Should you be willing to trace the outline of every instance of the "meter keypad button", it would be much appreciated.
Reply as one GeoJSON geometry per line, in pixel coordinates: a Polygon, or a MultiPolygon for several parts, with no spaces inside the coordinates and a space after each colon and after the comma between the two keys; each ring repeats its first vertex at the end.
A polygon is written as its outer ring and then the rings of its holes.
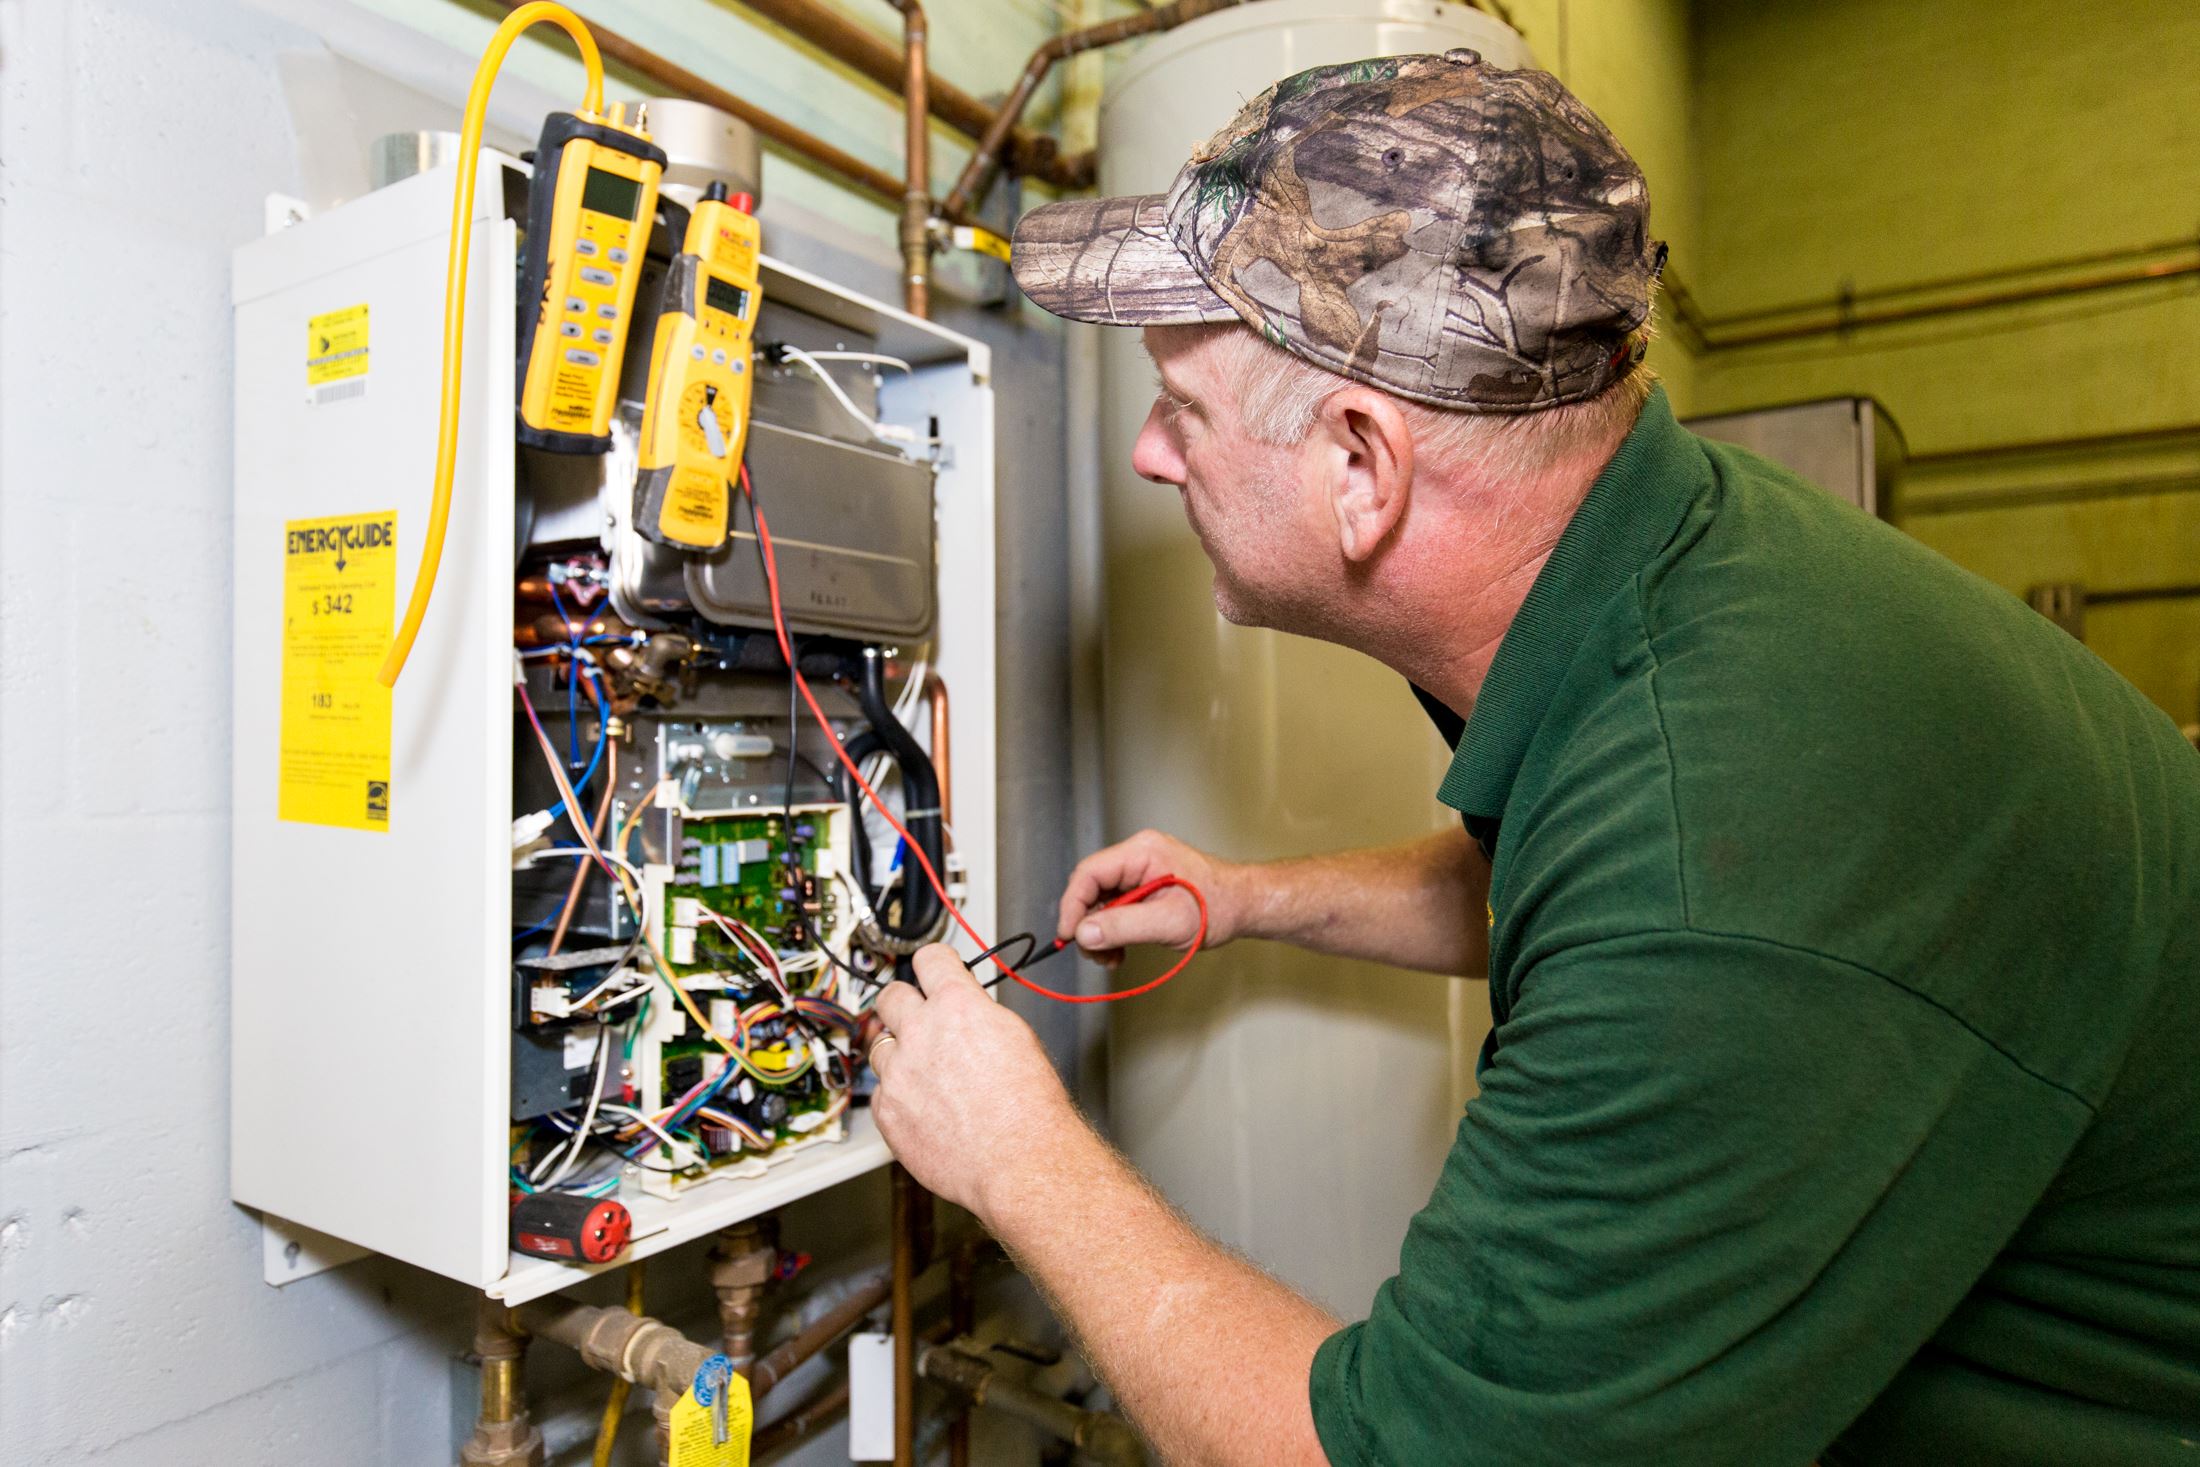
{"type": "Polygon", "coordinates": [[[714,363],[718,365],[725,365],[728,359],[727,354],[724,349],[715,349],[711,354],[711,358],[714,363]]]}
{"type": "Polygon", "coordinates": [[[599,344],[608,345],[613,342],[613,332],[605,328],[597,328],[591,334],[594,341],[599,344]]]}
{"type": "Polygon", "coordinates": [[[597,353],[578,348],[566,349],[563,357],[567,362],[578,366],[595,367],[601,365],[601,358],[597,353]]]}
{"type": "Polygon", "coordinates": [[[582,328],[577,322],[567,321],[560,324],[560,335],[570,338],[579,338],[582,334],[582,328]]]}
{"type": "Polygon", "coordinates": [[[692,348],[692,358],[697,361],[702,361],[706,359],[707,355],[706,349],[702,345],[697,345],[692,348]]]}
{"type": "Polygon", "coordinates": [[[583,267],[579,272],[580,279],[585,282],[605,286],[613,286],[616,282],[614,275],[607,271],[591,267],[583,267]]]}
{"type": "Polygon", "coordinates": [[[575,241],[575,253],[585,256],[592,256],[598,253],[598,247],[594,240],[581,238],[575,241]]]}
{"type": "Polygon", "coordinates": [[[579,297],[568,297],[565,302],[565,311],[585,314],[587,307],[587,303],[579,297]]]}
{"type": "Polygon", "coordinates": [[[608,258],[611,263],[618,264],[626,263],[629,257],[625,249],[613,246],[608,252],[608,258]]]}
{"type": "Polygon", "coordinates": [[[619,314],[619,309],[616,305],[607,303],[597,306],[597,315],[607,321],[616,319],[619,314]]]}

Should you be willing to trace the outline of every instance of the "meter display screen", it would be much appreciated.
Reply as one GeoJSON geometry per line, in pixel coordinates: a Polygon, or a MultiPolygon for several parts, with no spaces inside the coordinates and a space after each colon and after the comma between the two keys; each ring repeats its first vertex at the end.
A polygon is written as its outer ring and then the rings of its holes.
{"type": "Polygon", "coordinates": [[[638,211],[642,190],[640,181],[592,167],[587,170],[582,199],[582,207],[587,210],[632,220],[638,211]]]}
{"type": "Polygon", "coordinates": [[[749,295],[747,290],[713,277],[706,277],[705,300],[709,308],[745,318],[749,295]]]}

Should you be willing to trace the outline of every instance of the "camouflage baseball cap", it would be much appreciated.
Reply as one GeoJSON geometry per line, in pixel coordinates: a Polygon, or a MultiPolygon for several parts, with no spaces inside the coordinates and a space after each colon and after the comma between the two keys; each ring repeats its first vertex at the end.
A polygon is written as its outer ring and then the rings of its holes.
{"type": "Polygon", "coordinates": [[[1299,356],[1344,376],[1438,407],[1493,414],[1528,411],[1594,397],[1625,374],[1642,352],[1634,334],[1646,319],[1666,250],[1647,236],[1648,196],[1642,173],[1607,128],[1547,72],[1493,68],[1469,50],[1315,67],[1277,83],[1193,154],[1167,194],[1061,202],[1026,213],[1014,233],[1012,270],[1025,293],[1045,310],[1074,319],[1127,326],[1243,321],[1299,356]]]}

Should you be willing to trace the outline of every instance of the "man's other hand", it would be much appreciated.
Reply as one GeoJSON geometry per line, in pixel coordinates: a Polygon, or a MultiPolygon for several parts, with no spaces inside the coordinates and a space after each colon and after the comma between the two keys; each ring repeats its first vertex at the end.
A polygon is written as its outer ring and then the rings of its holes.
{"type": "Polygon", "coordinates": [[[1060,903],[1057,936],[1064,941],[1074,940],[1087,956],[1111,968],[1121,964],[1125,947],[1149,943],[1188,949],[1198,931],[1199,911],[1193,899],[1180,888],[1168,888],[1140,902],[1105,911],[1106,901],[1162,875],[1175,875],[1198,887],[1208,904],[1208,929],[1203,949],[1212,950],[1245,933],[1250,867],[1217,860],[1168,835],[1149,829],[1086,857],[1075,867],[1060,903]]]}
{"type": "Polygon", "coordinates": [[[918,983],[891,982],[873,1005],[887,1032],[871,1045],[870,1060],[879,1084],[872,1106],[882,1134],[902,1164],[930,1191],[987,1219],[989,1194],[1016,1184],[1020,1161],[1040,1156],[1068,1129],[1085,1126],[1035,1034],[1019,1016],[992,1000],[950,948],[936,944],[920,950],[912,960],[918,983]]]}

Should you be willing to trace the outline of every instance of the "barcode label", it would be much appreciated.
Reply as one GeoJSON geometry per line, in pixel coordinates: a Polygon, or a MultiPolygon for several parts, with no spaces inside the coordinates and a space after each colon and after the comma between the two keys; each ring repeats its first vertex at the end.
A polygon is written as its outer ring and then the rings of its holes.
{"type": "Polygon", "coordinates": [[[364,396],[367,389],[367,378],[361,376],[323,384],[310,390],[310,402],[317,406],[364,396]]]}

